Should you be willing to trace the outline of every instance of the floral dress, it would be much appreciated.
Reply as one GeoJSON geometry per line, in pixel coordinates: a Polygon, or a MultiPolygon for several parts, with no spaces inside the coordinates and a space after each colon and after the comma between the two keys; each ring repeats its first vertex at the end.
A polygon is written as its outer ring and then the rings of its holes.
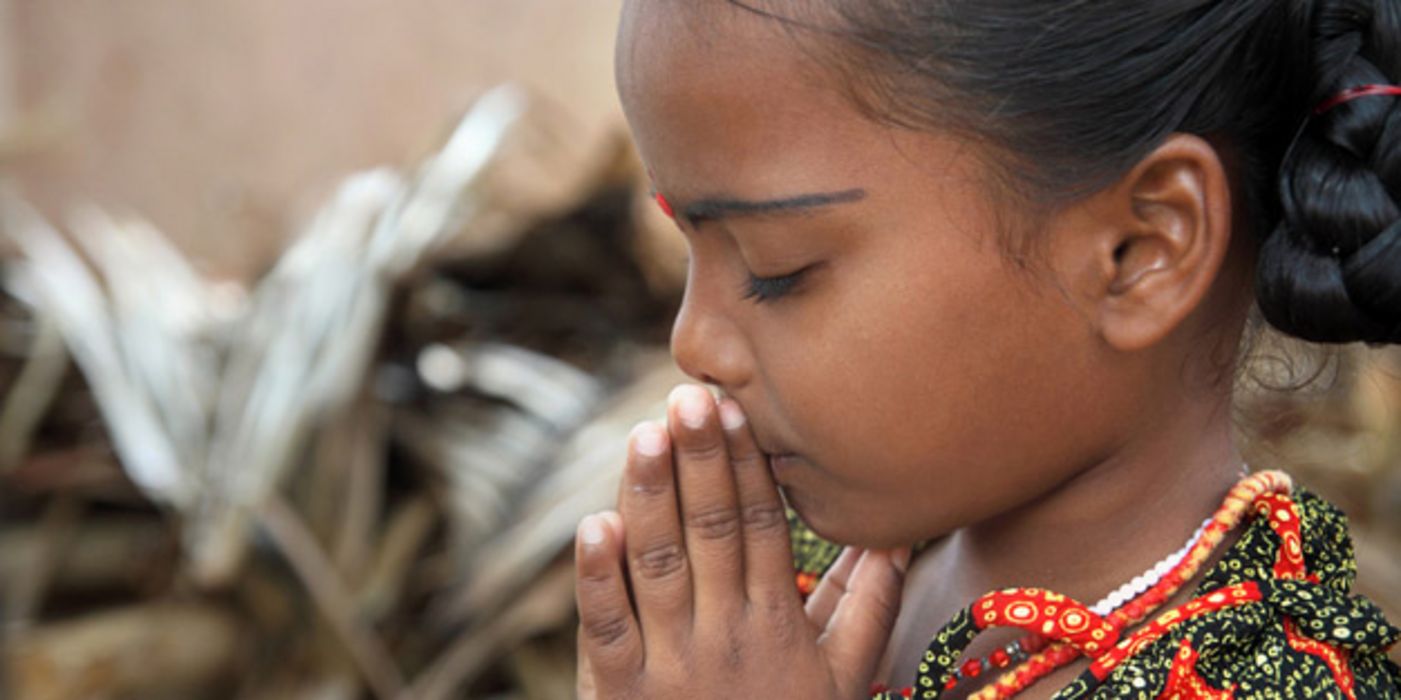
{"type": "MultiPolygon", "coordinates": [[[[1353,700],[1401,697],[1401,670],[1385,656],[1401,635],[1369,600],[1350,594],[1357,572],[1345,515],[1317,496],[1293,486],[1288,476],[1278,472],[1262,472],[1246,477],[1231,492],[1182,562],[1147,591],[1104,616],[1063,595],[1033,588],[998,590],[977,599],[935,634],[919,666],[915,686],[903,689],[873,688],[871,697],[886,700],[903,697],[934,699],[964,679],[986,673],[998,676],[971,696],[982,700],[1010,697],[1052,671],[1081,657],[1089,657],[1090,667],[1055,695],[1055,700],[1130,698],[1335,698],[1353,700]],[[961,660],[961,652],[983,629],[1016,626],[1027,633],[1014,654],[997,651],[988,660],[961,660]],[[1206,574],[1188,603],[1164,611],[1159,609],[1186,582],[1193,579],[1228,532],[1242,525],[1241,536],[1206,574]]],[[[790,510],[789,519],[800,591],[808,594],[842,549],[815,536],[790,510]]]]}

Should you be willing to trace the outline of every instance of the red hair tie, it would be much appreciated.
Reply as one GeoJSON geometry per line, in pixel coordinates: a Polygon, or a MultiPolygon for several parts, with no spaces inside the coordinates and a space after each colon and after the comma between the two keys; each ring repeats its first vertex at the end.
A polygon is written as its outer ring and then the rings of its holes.
{"type": "Polygon", "coordinates": [[[1401,96],[1401,86],[1381,84],[1368,84],[1347,89],[1342,91],[1318,105],[1314,110],[1314,116],[1320,115],[1342,104],[1362,97],[1382,95],[1393,96],[1401,96]]]}

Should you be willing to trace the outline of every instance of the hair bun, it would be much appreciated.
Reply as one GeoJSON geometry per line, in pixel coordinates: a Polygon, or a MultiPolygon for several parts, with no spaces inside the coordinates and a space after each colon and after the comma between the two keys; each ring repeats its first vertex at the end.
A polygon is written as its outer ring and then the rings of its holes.
{"type": "MultiPolygon", "coordinates": [[[[1280,174],[1281,222],[1262,242],[1256,280],[1258,304],[1265,318],[1282,332],[1314,342],[1401,343],[1401,97],[1369,94],[1337,105],[1307,121],[1283,162],[1280,174]]],[[[1393,0],[1326,0],[1315,3],[1312,21],[1315,106],[1349,88],[1371,84],[1395,84],[1401,76],[1401,6],[1393,0]]]]}

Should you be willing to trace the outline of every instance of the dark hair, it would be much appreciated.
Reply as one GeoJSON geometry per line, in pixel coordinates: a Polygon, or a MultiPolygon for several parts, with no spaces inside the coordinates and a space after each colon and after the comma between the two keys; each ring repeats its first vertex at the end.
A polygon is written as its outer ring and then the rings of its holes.
{"type": "MultiPolygon", "coordinates": [[[[1401,112],[1397,97],[1372,96],[1351,100],[1315,117],[1313,107],[1351,86],[1401,82],[1401,3],[1396,0],[815,0],[806,6],[834,13],[836,24],[820,28],[843,39],[857,69],[848,81],[868,114],[903,126],[952,128],[993,145],[1005,175],[1023,194],[1047,202],[1064,201],[1110,184],[1173,133],[1192,133],[1211,140],[1229,154],[1238,195],[1259,244],[1256,287],[1259,310],[1272,325],[1293,336],[1320,342],[1401,343],[1401,112]]],[[[795,25],[795,17],[746,0],[728,2],[795,25]]]]}

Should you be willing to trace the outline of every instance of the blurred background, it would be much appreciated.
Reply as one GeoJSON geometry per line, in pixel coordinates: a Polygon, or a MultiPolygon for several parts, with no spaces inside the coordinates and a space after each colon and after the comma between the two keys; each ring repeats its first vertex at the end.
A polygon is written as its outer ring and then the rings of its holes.
{"type": "MultiPolygon", "coordinates": [[[[613,505],[626,431],[639,420],[663,416],[666,391],[683,378],[668,358],[665,339],[684,284],[684,244],[652,205],[615,101],[610,64],[617,0],[317,0],[222,3],[0,0],[0,599],[0,698],[568,698],[574,691],[571,537],[580,516],[613,505]]],[[[1284,468],[1350,513],[1361,564],[1360,588],[1401,621],[1401,356],[1354,347],[1326,353],[1264,335],[1241,387],[1240,424],[1254,464],[1284,468]]]]}

